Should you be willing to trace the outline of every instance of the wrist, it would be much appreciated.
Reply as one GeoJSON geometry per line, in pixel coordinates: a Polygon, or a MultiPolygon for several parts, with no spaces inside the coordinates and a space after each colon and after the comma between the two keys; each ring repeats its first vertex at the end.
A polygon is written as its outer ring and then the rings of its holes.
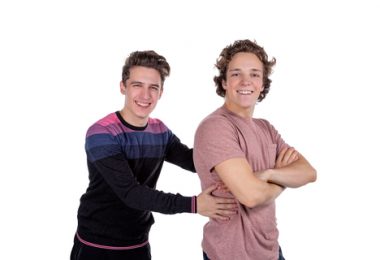
{"type": "Polygon", "coordinates": [[[264,175],[265,173],[265,177],[267,181],[268,182],[272,182],[274,180],[275,170],[276,169],[267,169],[266,171],[265,169],[264,175]]]}

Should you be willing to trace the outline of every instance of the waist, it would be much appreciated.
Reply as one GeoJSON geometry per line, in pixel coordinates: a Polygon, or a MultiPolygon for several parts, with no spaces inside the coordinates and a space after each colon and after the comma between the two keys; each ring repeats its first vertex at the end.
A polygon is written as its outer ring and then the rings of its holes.
{"type": "Polygon", "coordinates": [[[78,231],[76,234],[76,239],[87,246],[103,249],[112,250],[129,250],[134,249],[145,246],[146,245],[150,242],[147,240],[141,243],[132,245],[119,246],[115,246],[100,244],[91,242],[84,239],[78,234],[78,231]]]}

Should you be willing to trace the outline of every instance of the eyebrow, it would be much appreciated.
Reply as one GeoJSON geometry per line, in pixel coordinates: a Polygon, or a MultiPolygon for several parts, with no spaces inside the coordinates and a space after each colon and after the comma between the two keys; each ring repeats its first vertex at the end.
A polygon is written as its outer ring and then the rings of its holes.
{"type": "MultiPolygon", "coordinates": [[[[233,69],[228,70],[228,72],[234,72],[241,71],[241,69],[237,68],[233,69]]],[[[250,71],[261,72],[262,70],[254,68],[250,69],[250,71]]]]}
{"type": "MultiPolygon", "coordinates": [[[[131,81],[130,85],[131,84],[139,84],[144,85],[144,83],[140,81],[131,81]]],[[[162,87],[158,84],[147,84],[150,86],[160,87],[158,88],[162,87]]]]}
{"type": "Polygon", "coordinates": [[[138,81],[131,81],[130,84],[144,84],[142,82],[138,81]]]}

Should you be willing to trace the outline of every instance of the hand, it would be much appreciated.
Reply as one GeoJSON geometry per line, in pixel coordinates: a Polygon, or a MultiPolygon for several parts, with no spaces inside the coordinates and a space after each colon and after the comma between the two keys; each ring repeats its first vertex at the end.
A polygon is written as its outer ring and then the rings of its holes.
{"type": "Polygon", "coordinates": [[[291,148],[285,148],[282,150],[281,151],[276,160],[275,167],[276,168],[281,168],[286,166],[299,159],[298,153],[294,148],[290,147],[291,148]]]}
{"type": "Polygon", "coordinates": [[[197,212],[201,215],[219,220],[229,220],[231,216],[237,214],[237,203],[235,199],[229,198],[225,198],[219,197],[212,195],[212,192],[222,188],[220,185],[212,185],[206,189],[201,193],[197,197],[197,212]]]}

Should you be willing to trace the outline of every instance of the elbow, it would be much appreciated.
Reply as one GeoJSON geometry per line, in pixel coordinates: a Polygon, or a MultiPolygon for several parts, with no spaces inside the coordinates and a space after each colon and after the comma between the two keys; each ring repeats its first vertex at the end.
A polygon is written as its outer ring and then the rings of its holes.
{"type": "Polygon", "coordinates": [[[242,198],[238,199],[239,202],[245,206],[249,208],[253,208],[258,206],[262,204],[264,200],[264,199],[257,195],[258,194],[254,194],[250,196],[245,196],[242,198]]]}
{"type": "Polygon", "coordinates": [[[317,173],[315,169],[313,168],[311,168],[304,176],[303,180],[299,182],[296,182],[292,184],[287,186],[287,187],[292,188],[298,188],[303,186],[309,183],[312,183],[316,181],[317,179],[317,173]]]}
{"type": "Polygon", "coordinates": [[[313,168],[312,168],[310,176],[310,182],[315,182],[317,179],[317,171],[313,168]]]}

